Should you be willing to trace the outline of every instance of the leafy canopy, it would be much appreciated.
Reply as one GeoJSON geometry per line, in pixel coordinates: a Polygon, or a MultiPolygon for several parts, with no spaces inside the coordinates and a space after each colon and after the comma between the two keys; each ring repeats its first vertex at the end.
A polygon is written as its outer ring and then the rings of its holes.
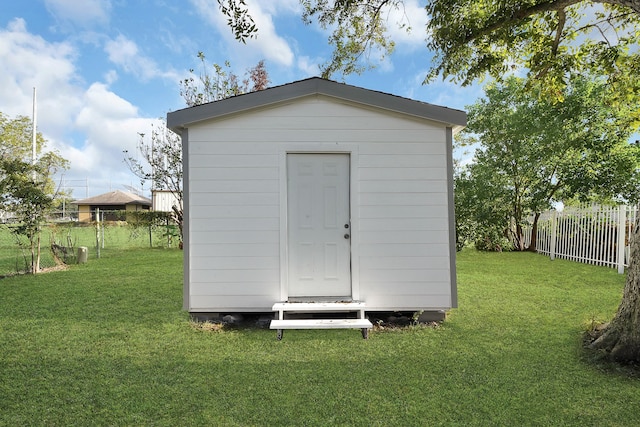
{"type": "Polygon", "coordinates": [[[638,90],[637,76],[640,69],[640,3],[636,0],[628,1],[526,0],[486,1],[464,0],[438,0],[429,2],[426,7],[430,17],[428,46],[435,54],[434,65],[427,78],[427,82],[439,75],[450,76],[465,85],[489,75],[499,78],[515,69],[527,69],[530,83],[540,82],[549,95],[561,100],[562,90],[572,75],[585,72],[608,77],[608,84],[616,84],[616,91],[625,88],[625,97],[637,96],[638,90]]]}
{"type": "MultiPolygon", "coordinates": [[[[607,88],[604,80],[588,76],[573,79],[563,92],[564,103],[544,99],[527,89],[524,78],[509,77],[502,83],[492,83],[485,88],[485,96],[469,107],[467,128],[458,136],[457,142],[461,145],[477,146],[474,162],[456,177],[456,190],[462,190],[455,196],[465,198],[465,202],[456,213],[465,212],[478,225],[489,230],[498,229],[492,236],[501,236],[508,232],[517,249],[525,249],[522,228],[529,215],[539,213],[552,207],[553,202],[567,199],[637,201],[640,196],[640,146],[627,144],[630,134],[628,111],[606,105],[607,88]]],[[[640,109],[640,101],[632,107],[640,109]]],[[[485,236],[476,236],[483,243],[485,236]]]]}
{"type": "MultiPolygon", "coordinates": [[[[426,54],[433,54],[433,64],[424,82],[429,82],[439,76],[448,77],[465,85],[489,75],[498,78],[515,70],[526,70],[530,84],[539,84],[549,96],[559,100],[570,76],[588,71],[593,74],[607,76],[616,96],[616,102],[624,102],[640,93],[639,81],[640,61],[640,0],[580,1],[576,0],[430,0],[425,6],[429,19],[426,30],[426,54]]],[[[323,28],[332,30],[328,40],[334,49],[331,59],[322,67],[322,75],[327,78],[337,73],[348,74],[361,72],[372,66],[368,56],[374,52],[382,57],[393,52],[394,43],[387,33],[388,25],[395,25],[411,31],[411,16],[396,23],[389,20],[390,10],[404,11],[405,0],[300,0],[303,9],[302,20],[309,24],[315,21],[323,28]]],[[[221,11],[229,18],[228,23],[236,38],[242,41],[257,36],[258,30],[251,18],[250,9],[243,0],[218,0],[221,11]]]]}
{"type": "Polygon", "coordinates": [[[68,167],[68,161],[53,151],[42,152],[46,146],[46,142],[40,133],[35,134],[39,155],[34,163],[32,157],[32,133],[33,125],[31,120],[25,117],[11,119],[0,113],[0,201],[4,211],[13,214],[20,223],[12,230],[17,234],[26,236],[29,240],[31,253],[31,271],[36,274],[39,270],[40,246],[40,229],[42,224],[46,222],[47,216],[55,206],[58,198],[61,194],[57,191],[53,178],[55,173],[68,167]]]}
{"type": "MultiPolygon", "coordinates": [[[[32,154],[32,131],[33,133],[32,121],[29,117],[23,116],[19,116],[15,118],[11,118],[0,112],[0,157],[5,158],[9,157],[26,160],[31,158],[32,154]]],[[[36,139],[36,148],[39,153],[46,143],[42,135],[37,132],[36,139]]]]}
{"type": "Polygon", "coordinates": [[[231,69],[231,64],[227,61],[222,65],[214,63],[209,67],[204,52],[199,52],[197,56],[201,64],[201,68],[198,74],[194,69],[190,69],[191,76],[180,81],[180,94],[186,103],[190,107],[227,98],[249,92],[259,91],[268,87],[270,83],[264,60],[259,61],[255,66],[247,70],[244,78],[240,79],[231,69]]]}

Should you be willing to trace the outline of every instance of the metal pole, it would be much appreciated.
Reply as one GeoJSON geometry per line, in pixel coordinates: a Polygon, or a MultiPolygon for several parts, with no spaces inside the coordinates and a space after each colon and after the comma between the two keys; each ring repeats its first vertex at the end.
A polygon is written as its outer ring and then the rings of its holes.
{"type": "Polygon", "coordinates": [[[32,136],[32,165],[36,163],[37,150],[37,146],[36,142],[37,138],[37,118],[36,95],[36,89],[34,86],[33,91],[33,104],[32,119],[33,123],[32,136]]]}
{"type": "Polygon", "coordinates": [[[97,257],[99,260],[100,256],[100,209],[96,207],[96,243],[97,257]]]}
{"type": "MultiPolygon", "coordinates": [[[[34,86],[33,90],[33,94],[32,127],[33,127],[32,132],[32,165],[35,166],[37,158],[37,117],[36,94],[36,89],[34,86]]],[[[33,181],[35,182],[37,177],[36,176],[36,172],[34,168],[33,173],[33,181]]]]}

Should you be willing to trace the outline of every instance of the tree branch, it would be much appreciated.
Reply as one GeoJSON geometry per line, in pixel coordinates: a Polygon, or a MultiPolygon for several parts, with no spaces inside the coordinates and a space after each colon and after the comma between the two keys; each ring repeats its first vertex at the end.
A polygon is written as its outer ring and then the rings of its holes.
{"type": "Polygon", "coordinates": [[[563,30],[566,22],[566,14],[564,9],[557,11],[558,17],[558,22],[556,30],[556,34],[553,46],[552,47],[552,54],[554,57],[557,53],[562,37],[563,30]]]}
{"type": "MultiPolygon", "coordinates": [[[[581,2],[581,0],[547,0],[533,5],[523,7],[514,11],[509,15],[497,16],[496,20],[488,22],[486,26],[478,29],[464,38],[464,42],[470,42],[476,39],[489,34],[501,28],[509,21],[522,21],[536,14],[547,11],[563,11],[568,7],[581,2]]],[[[598,3],[630,7],[636,14],[640,15],[640,0],[594,0],[594,3],[598,3]]]]}

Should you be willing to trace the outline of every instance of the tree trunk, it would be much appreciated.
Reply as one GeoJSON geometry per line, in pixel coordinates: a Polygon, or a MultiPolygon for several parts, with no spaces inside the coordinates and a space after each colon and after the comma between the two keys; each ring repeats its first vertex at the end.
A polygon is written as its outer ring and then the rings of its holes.
{"type": "Polygon", "coordinates": [[[537,233],[538,221],[540,217],[541,213],[535,213],[531,229],[530,244],[527,249],[527,251],[536,252],[537,250],[537,233]]]}
{"type": "Polygon", "coordinates": [[[36,247],[36,258],[34,270],[35,270],[34,273],[38,273],[40,270],[41,250],[41,235],[40,231],[38,231],[36,239],[37,246],[36,247]]]}
{"type": "Polygon", "coordinates": [[[604,351],[611,360],[624,363],[635,362],[640,362],[640,217],[638,217],[630,241],[630,258],[623,298],[616,314],[610,323],[601,330],[589,346],[592,349],[604,351]]]}
{"type": "Polygon", "coordinates": [[[31,274],[35,274],[37,273],[36,266],[36,256],[35,245],[34,236],[30,236],[30,252],[31,258],[30,269],[31,274]]]}
{"type": "Polygon", "coordinates": [[[34,235],[30,237],[31,264],[31,274],[37,274],[40,269],[40,234],[39,232],[34,235]]]}
{"type": "Polygon", "coordinates": [[[524,234],[521,224],[516,221],[514,241],[514,249],[517,251],[524,251],[525,249],[525,245],[524,234]]]}

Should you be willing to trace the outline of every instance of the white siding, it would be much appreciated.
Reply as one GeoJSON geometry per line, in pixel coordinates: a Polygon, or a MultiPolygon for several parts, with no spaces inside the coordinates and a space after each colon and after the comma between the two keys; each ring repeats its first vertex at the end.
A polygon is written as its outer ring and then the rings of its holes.
{"type": "Polygon", "coordinates": [[[358,148],[352,152],[352,163],[358,166],[352,173],[357,194],[352,194],[352,224],[354,228],[352,245],[355,286],[359,289],[359,298],[366,302],[368,309],[390,310],[438,309],[451,307],[451,280],[449,242],[449,220],[446,133],[443,125],[377,110],[358,107],[321,96],[311,96],[271,108],[250,111],[220,119],[201,122],[189,128],[188,148],[190,272],[190,311],[269,311],[273,303],[280,300],[281,235],[281,156],[288,151],[342,151],[345,146],[358,148]]]}
{"type": "Polygon", "coordinates": [[[168,191],[157,191],[153,190],[152,193],[152,208],[154,211],[169,212],[173,212],[173,206],[178,204],[178,198],[172,193],[168,191]]]}

